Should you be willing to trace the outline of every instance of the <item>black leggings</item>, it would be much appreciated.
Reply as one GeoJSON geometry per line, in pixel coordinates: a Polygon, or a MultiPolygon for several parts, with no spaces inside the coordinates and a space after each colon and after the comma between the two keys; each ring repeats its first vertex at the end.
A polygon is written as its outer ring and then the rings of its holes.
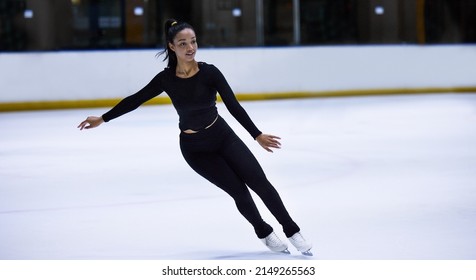
{"type": "Polygon", "coordinates": [[[239,211],[252,225],[259,238],[264,238],[273,231],[272,227],[263,220],[253,200],[248,188],[252,189],[263,201],[266,206],[282,226],[285,234],[288,238],[300,230],[288,213],[278,193],[268,180],[257,160],[248,148],[220,116],[217,121],[209,128],[192,134],[180,133],[180,148],[187,163],[199,174],[229,194],[234,200],[239,211]]]}

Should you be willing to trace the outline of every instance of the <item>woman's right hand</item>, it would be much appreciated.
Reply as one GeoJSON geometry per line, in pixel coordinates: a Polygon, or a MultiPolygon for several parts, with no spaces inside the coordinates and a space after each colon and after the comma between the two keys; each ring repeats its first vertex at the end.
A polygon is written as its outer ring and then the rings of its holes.
{"type": "Polygon", "coordinates": [[[89,117],[78,125],[78,127],[80,130],[94,128],[102,124],[105,121],[101,118],[103,117],[90,116],[89,117]]]}

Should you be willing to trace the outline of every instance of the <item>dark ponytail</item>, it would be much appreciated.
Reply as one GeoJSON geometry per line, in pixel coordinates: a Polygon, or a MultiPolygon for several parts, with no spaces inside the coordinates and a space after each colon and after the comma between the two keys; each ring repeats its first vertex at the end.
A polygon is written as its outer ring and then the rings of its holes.
{"type": "Polygon", "coordinates": [[[177,57],[174,51],[169,47],[169,43],[173,44],[173,40],[178,33],[184,29],[188,28],[194,30],[192,26],[185,22],[180,22],[174,19],[168,19],[165,23],[164,27],[164,31],[165,45],[163,50],[156,55],[159,56],[165,54],[163,61],[168,60],[167,65],[170,68],[175,69],[177,65],[177,57]]]}

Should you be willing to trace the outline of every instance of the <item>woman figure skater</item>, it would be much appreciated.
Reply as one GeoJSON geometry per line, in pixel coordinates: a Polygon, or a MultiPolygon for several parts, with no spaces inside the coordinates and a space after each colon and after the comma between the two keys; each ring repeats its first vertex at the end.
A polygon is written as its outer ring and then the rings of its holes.
{"type": "Polygon", "coordinates": [[[253,200],[248,187],[254,191],[263,201],[266,206],[282,226],[286,237],[303,255],[313,255],[310,251],[312,245],[304,239],[298,226],[289,215],[277,191],[267,179],[259,163],[247,147],[216,111],[216,93],[219,93],[226,107],[237,120],[265,150],[272,153],[272,148],[280,149],[279,137],[262,133],[255,125],[238,101],[223,75],[214,65],[195,61],[195,55],[198,47],[196,35],[192,26],[187,23],[169,19],[165,24],[166,47],[159,55],[165,54],[164,60],[168,60],[168,67],[159,73],[143,88],[136,93],[125,98],[110,110],[100,117],[90,116],[78,126],[81,130],[93,128],[138,108],[142,104],[164,92],[169,95],[179,116],[180,140],[180,148],[184,158],[193,170],[229,194],[234,200],[239,211],[252,225],[256,234],[271,251],[289,253],[287,244],[278,238],[272,227],[263,220],[253,200]]]}

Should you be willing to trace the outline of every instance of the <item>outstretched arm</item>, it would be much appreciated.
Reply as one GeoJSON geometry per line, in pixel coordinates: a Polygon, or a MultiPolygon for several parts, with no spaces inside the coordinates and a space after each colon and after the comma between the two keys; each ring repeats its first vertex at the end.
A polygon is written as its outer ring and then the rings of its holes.
{"type": "Polygon", "coordinates": [[[134,110],[140,106],[140,105],[158,95],[163,91],[162,86],[161,88],[159,73],[144,87],[138,92],[123,99],[119,103],[106,113],[99,117],[95,116],[90,116],[85,120],[78,125],[79,130],[94,128],[102,124],[129,112],[134,110]]]}
{"type": "Polygon", "coordinates": [[[215,67],[215,85],[225,105],[230,112],[242,125],[251,135],[265,150],[269,152],[274,152],[271,148],[280,149],[281,145],[279,141],[280,137],[272,135],[267,134],[263,134],[255,125],[249,116],[244,109],[239,103],[234,94],[232,90],[222,73],[215,67]]]}
{"type": "Polygon", "coordinates": [[[247,113],[238,101],[235,96],[233,91],[223,75],[217,68],[213,66],[214,68],[213,77],[214,81],[214,85],[216,89],[220,95],[226,107],[233,117],[249,132],[251,136],[255,139],[262,133],[256,126],[251,119],[247,113]]]}

